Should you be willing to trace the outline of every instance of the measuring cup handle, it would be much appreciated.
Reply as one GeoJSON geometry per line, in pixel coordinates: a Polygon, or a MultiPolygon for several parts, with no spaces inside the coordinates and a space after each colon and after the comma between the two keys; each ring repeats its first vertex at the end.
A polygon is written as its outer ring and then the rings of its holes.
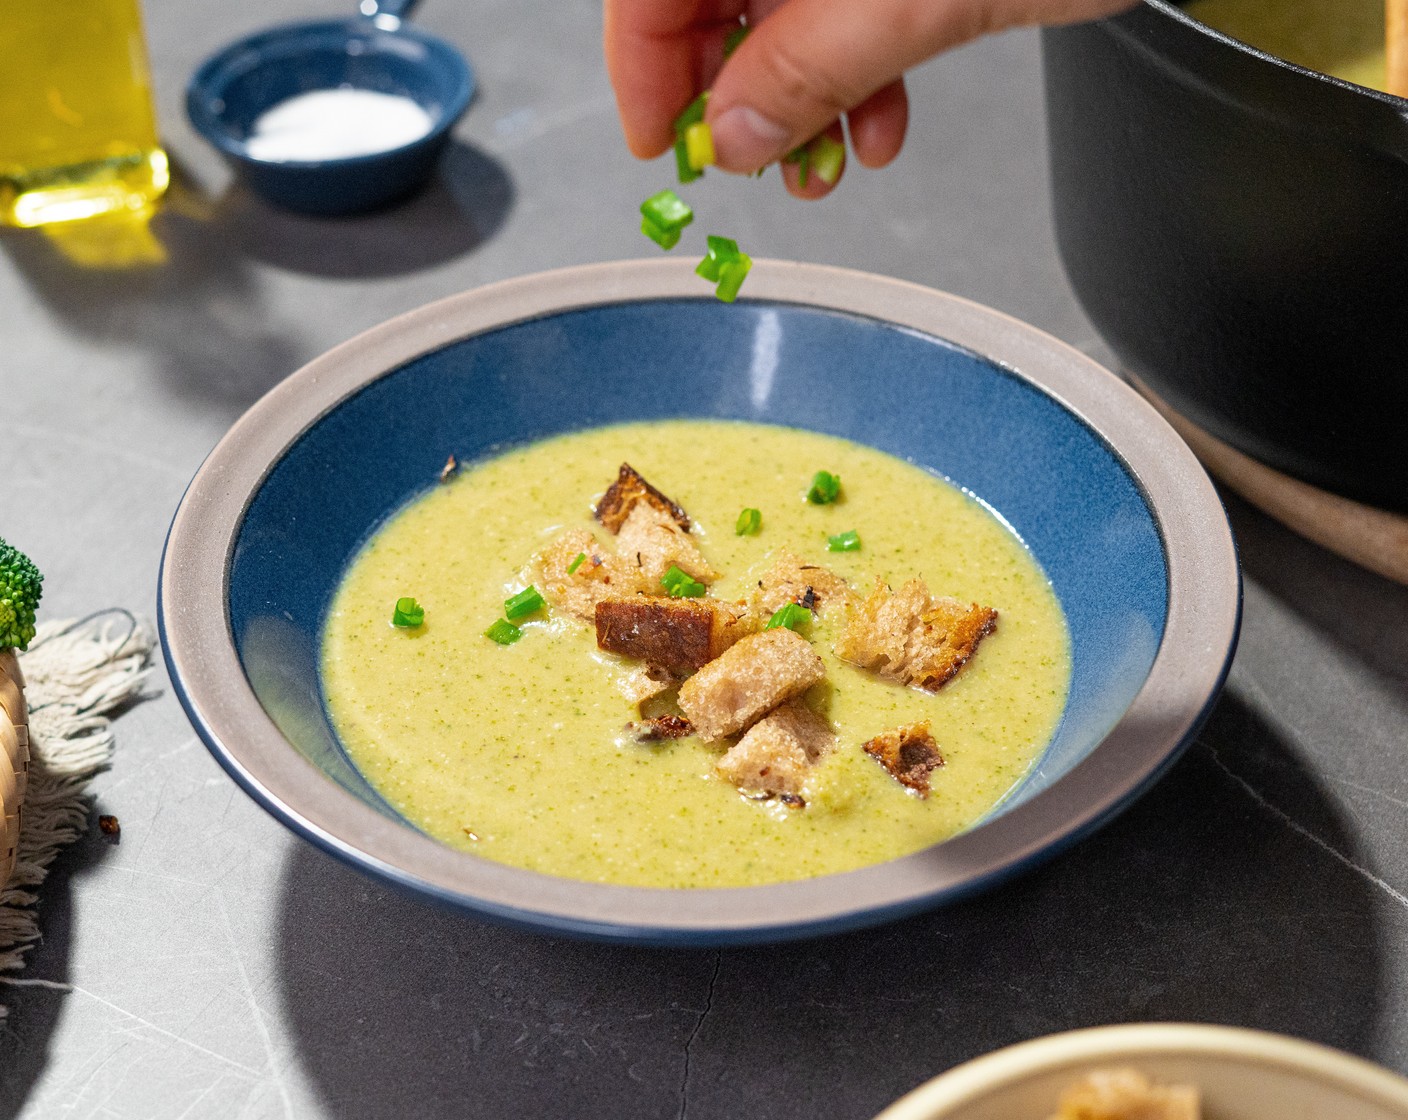
{"type": "Polygon", "coordinates": [[[398,20],[409,18],[412,10],[420,0],[361,0],[358,7],[362,15],[368,18],[375,18],[379,16],[386,16],[398,20]]]}

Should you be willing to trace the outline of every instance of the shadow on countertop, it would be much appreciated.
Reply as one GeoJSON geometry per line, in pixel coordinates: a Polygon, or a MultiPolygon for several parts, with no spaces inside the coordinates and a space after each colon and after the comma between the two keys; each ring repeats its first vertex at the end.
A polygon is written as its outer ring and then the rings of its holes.
{"type": "Polygon", "coordinates": [[[449,147],[435,178],[424,191],[394,208],[353,218],[321,219],[274,210],[236,183],[217,200],[204,199],[176,167],[171,191],[154,215],[73,223],[48,230],[8,230],[0,238],[0,246],[26,278],[29,287],[70,334],[96,345],[144,351],[179,396],[226,405],[231,419],[280,380],[325,348],[329,341],[309,326],[337,317],[320,303],[338,296],[319,292],[291,307],[259,273],[268,268],[325,279],[374,281],[427,270],[474,251],[502,226],[514,202],[514,190],[504,166],[476,149],[456,142],[449,147]]]}
{"type": "Polygon", "coordinates": [[[1111,825],[1043,868],[976,899],[897,924],[824,940],[719,952],[629,949],[553,940],[461,918],[367,880],[305,845],[296,850],[283,886],[282,997],[299,1060],[330,1114],[342,1117],[557,1117],[600,1118],[869,1117],[904,1092],[954,1064],[1012,1042],[1064,1029],[1121,1021],[1192,1020],[1264,1027],[1364,1053],[1373,1043],[1386,954],[1376,888],[1324,847],[1354,859],[1351,828],[1295,754],[1235,691],[1228,691],[1191,751],[1153,790],[1111,825]]]}

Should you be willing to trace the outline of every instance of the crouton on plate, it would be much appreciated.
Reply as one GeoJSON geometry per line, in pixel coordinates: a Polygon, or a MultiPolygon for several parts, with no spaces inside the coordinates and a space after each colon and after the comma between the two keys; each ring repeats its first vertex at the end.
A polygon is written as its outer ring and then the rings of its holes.
{"type": "Polygon", "coordinates": [[[994,609],[950,598],[932,596],[922,579],[911,579],[896,592],[877,579],[874,589],[862,602],[852,604],[836,647],[837,656],[900,683],[935,692],[952,679],[974,654],[981,640],[995,630],[998,614],[994,609]]]}
{"type": "Polygon", "coordinates": [[[749,631],[751,623],[743,606],[706,599],[678,599],[661,596],[635,596],[630,598],[602,600],[596,604],[594,615],[598,648],[644,661],[649,666],[680,676],[698,669],[721,654],[749,631]]]}
{"type": "Polygon", "coordinates": [[[647,503],[640,503],[633,508],[620,525],[616,541],[617,558],[623,571],[634,566],[637,579],[646,590],[660,590],[660,580],[671,567],[677,566],[698,581],[707,584],[718,580],[718,573],[706,561],[691,535],[680,527],[671,515],[647,503]]]}
{"type": "Polygon", "coordinates": [[[817,761],[831,751],[836,740],[829,722],[810,709],[798,698],[784,703],[752,726],[747,732],[717,763],[717,772],[744,791],[775,795],[789,795],[800,798],[806,778],[817,761]]]}
{"type": "Polygon", "coordinates": [[[824,662],[805,639],[783,627],[744,637],[713,661],[709,662],[681,686],[678,705],[703,739],[711,742],[745,729],[767,712],[822,680],[825,674],[824,662]]]}
{"type": "Polygon", "coordinates": [[[881,733],[863,744],[863,750],[876,759],[903,785],[917,793],[922,798],[927,798],[930,791],[930,775],[933,770],[943,765],[943,759],[930,731],[930,722],[926,720],[919,723],[905,726],[881,733]]]}
{"type": "Polygon", "coordinates": [[[1200,1120],[1201,1112],[1198,1088],[1185,1085],[1156,1085],[1140,1072],[1130,1067],[1092,1071],[1062,1094],[1057,1112],[1049,1120],[1200,1120]]]}

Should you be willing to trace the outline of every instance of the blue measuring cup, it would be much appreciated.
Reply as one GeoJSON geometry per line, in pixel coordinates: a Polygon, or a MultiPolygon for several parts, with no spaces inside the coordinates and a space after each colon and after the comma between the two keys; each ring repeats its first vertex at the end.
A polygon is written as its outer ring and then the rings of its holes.
{"type": "Polygon", "coordinates": [[[299,212],[330,215],[352,214],[381,208],[412,194],[431,176],[453,126],[467,108],[476,86],[473,71],[464,56],[449,43],[404,22],[416,0],[362,0],[358,15],[350,19],[306,22],[276,26],[241,39],[208,58],[197,68],[187,88],[186,107],[193,126],[224,155],[258,194],[275,204],[299,212]],[[249,144],[255,122],[265,111],[302,93],[347,88],[410,98],[430,116],[431,130],[411,141],[370,153],[326,158],[269,159],[252,153],[249,144]]]}

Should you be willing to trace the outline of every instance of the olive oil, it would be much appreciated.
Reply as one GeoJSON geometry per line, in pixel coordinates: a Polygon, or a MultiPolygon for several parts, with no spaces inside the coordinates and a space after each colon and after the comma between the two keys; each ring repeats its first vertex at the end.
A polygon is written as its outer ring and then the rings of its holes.
{"type": "Polygon", "coordinates": [[[33,226],[122,211],[144,211],[164,192],[169,182],[168,158],[159,146],[138,0],[6,0],[0,17],[0,225],[33,226]]]}

